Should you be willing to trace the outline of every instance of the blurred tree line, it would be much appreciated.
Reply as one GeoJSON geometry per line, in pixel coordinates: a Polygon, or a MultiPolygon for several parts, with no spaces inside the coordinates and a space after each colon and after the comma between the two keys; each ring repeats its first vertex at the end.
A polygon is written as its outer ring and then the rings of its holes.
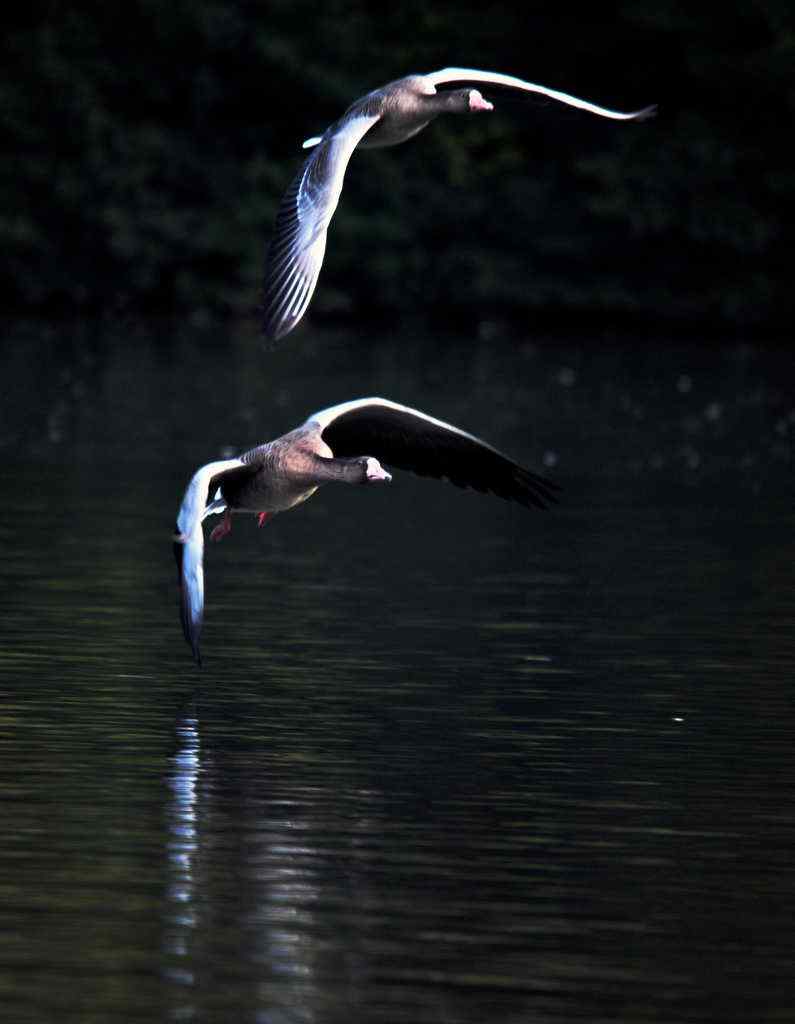
{"type": "Polygon", "coordinates": [[[659,117],[639,125],[607,121],[552,103],[485,90],[496,105],[491,115],[442,119],[404,147],[354,154],[310,316],[510,317],[532,324],[547,318],[635,318],[647,322],[784,329],[794,312],[785,226],[793,220],[795,169],[784,153],[793,121],[795,37],[791,5],[783,0],[694,7],[664,0],[588,6],[405,2],[383,5],[297,0],[129,0],[125,5],[33,1],[5,21],[0,75],[2,304],[5,312],[254,313],[266,244],[280,197],[302,161],[301,141],[325,128],[355,97],[402,74],[453,65],[505,71],[627,111],[657,101],[659,117]]]}

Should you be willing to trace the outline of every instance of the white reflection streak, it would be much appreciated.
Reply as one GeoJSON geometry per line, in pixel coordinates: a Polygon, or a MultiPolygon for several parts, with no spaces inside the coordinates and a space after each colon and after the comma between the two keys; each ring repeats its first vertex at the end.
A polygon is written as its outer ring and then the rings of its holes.
{"type": "MultiPolygon", "coordinates": [[[[197,785],[201,764],[201,754],[197,720],[194,714],[186,714],[176,724],[177,750],[171,760],[172,768],[166,781],[172,793],[167,810],[169,881],[166,896],[168,902],[175,905],[168,915],[165,942],[165,953],[170,956],[187,957],[190,952],[190,938],[196,928],[196,912],[194,904],[194,862],[198,847],[197,818],[197,785]]],[[[183,985],[191,986],[194,982],[193,970],[170,965],[163,971],[169,979],[183,985]]],[[[181,1016],[180,1011],[176,1011],[175,1016],[181,1016]]],[[[181,1013],[189,1009],[183,1006],[181,1013]]]]}

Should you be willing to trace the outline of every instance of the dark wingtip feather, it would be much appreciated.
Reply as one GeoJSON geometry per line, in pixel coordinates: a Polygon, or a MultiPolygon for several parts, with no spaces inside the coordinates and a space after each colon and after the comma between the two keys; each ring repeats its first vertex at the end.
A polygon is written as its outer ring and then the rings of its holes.
{"type": "Polygon", "coordinates": [[[658,112],[658,104],[652,104],[636,112],[634,116],[634,120],[639,121],[644,121],[656,117],[658,112]]]}
{"type": "Polygon", "coordinates": [[[559,500],[557,493],[562,490],[561,486],[547,478],[523,469],[521,475],[517,474],[517,483],[522,487],[522,501],[526,506],[546,510],[552,505],[558,504],[559,500]]]}
{"type": "Polygon", "coordinates": [[[270,315],[269,311],[260,307],[261,321],[261,333],[268,347],[275,347],[277,343],[296,327],[300,319],[290,316],[286,317],[282,315],[275,317],[270,315]]]}
{"type": "Polygon", "coordinates": [[[273,349],[284,336],[290,332],[294,324],[286,323],[283,318],[276,318],[272,316],[269,309],[262,303],[257,310],[260,323],[261,334],[268,349],[273,349]]]}

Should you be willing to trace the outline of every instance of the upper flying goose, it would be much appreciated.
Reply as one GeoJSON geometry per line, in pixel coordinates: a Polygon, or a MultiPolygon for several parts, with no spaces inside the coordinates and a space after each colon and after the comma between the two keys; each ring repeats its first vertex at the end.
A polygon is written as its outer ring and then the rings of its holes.
{"type": "Polygon", "coordinates": [[[219,540],[231,530],[231,513],[257,513],[260,524],[277,512],[283,512],[307,500],[322,484],[333,481],[360,484],[389,483],[391,476],[380,463],[485,492],[531,507],[543,508],[554,499],[556,485],[527,470],[485,442],[456,427],[411,408],[378,397],[353,400],[313,414],[297,429],[233,458],[209,463],[197,470],[188,484],[177,517],[174,544],[181,598],[181,619],[185,637],[200,665],[199,641],[203,615],[203,518],[223,511],[225,519],[211,532],[211,539],[219,540]]]}
{"type": "Polygon", "coordinates": [[[570,95],[505,74],[472,69],[448,68],[431,73],[406,76],[371,92],[354,102],[322,135],[305,140],[304,147],[314,149],[282,199],[266,260],[262,304],[264,334],[275,341],[296,327],[307,308],[316,285],[324,254],[327,230],[339,199],[348,162],[356,146],[383,147],[399,144],[415,135],[439,114],[490,111],[494,107],[475,87],[438,92],[436,87],[453,83],[474,82],[539,94],[603,117],[621,120],[642,120],[655,112],[654,106],[627,113],[611,110],[570,95]]]}

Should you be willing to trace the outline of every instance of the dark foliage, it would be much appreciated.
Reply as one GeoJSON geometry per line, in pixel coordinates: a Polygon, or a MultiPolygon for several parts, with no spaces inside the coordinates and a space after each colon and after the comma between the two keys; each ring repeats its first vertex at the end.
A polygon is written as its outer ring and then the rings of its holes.
{"type": "Polygon", "coordinates": [[[497,110],[487,118],[442,120],[403,148],[354,155],[311,314],[318,318],[342,315],[508,316],[530,324],[549,313],[783,328],[794,313],[784,226],[794,220],[795,175],[782,138],[793,124],[795,32],[785,0],[697,11],[663,0],[602,10],[532,5],[511,10],[474,3],[374,5],[299,0],[160,2],[133,0],[128,5],[31,3],[3,31],[0,88],[3,158],[0,168],[0,243],[4,257],[0,296],[6,311],[252,312],[256,307],[264,250],[279,200],[302,158],[301,140],[325,128],[358,95],[401,74],[453,64],[502,70],[624,109],[659,102],[660,117],[638,126],[606,122],[554,105],[494,96],[497,110]]]}

